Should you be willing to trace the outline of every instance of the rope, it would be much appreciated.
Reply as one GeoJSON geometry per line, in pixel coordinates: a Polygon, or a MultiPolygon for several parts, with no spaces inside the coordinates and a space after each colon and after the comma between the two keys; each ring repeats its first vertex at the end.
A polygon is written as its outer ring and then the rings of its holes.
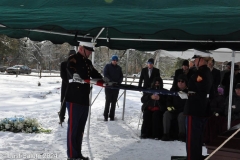
{"type": "Polygon", "coordinates": [[[204,159],[207,160],[212,156],[214,155],[212,154],[214,154],[221,148],[223,148],[221,147],[225,144],[233,137],[240,131],[240,128],[235,132],[227,139],[216,149],[206,158],[204,159]]]}

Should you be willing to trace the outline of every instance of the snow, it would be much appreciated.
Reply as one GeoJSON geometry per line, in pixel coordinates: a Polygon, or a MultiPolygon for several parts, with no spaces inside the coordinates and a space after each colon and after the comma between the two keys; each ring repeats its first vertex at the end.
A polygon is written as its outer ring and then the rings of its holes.
{"type": "MultiPolygon", "coordinates": [[[[9,118],[16,116],[21,116],[35,118],[41,123],[43,128],[52,130],[51,134],[40,133],[36,134],[4,132],[0,132],[0,159],[52,159],[67,160],[66,147],[66,143],[67,125],[65,121],[62,128],[59,124],[57,113],[60,107],[60,97],[61,77],[44,77],[39,79],[34,72],[30,76],[21,75],[17,77],[14,75],[0,74],[0,94],[0,119],[9,118]],[[37,86],[39,81],[42,86],[37,86]]],[[[104,89],[95,85],[93,88],[93,101],[101,89],[101,91],[99,95],[92,106],[90,125],[89,140],[87,136],[87,124],[86,124],[82,150],[83,155],[90,157],[91,160],[170,160],[172,156],[186,156],[185,143],[178,141],[165,142],[160,140],[146,139],[139,139],[140,131],[138,128],[139,117],[141,112],[141,104],[140,99],[143,93],[136,91],[127,91],[124,119],[122,121],[123,103],[123,95],[118,102],[119,107],[116,108],[116,121],[103,121],[103,114],[105,99],[104,89]]],[[[206,155],[206,149],[204,146],[202,154],[206,155]]],[[[163,86],[169,89],[170,85],[163,86]]],[[[59,76],[59,74],[50,74],[52,75],[59,76]]],[[[120,94],[124,91],[120,90],[120,94]]],[[[68,117],[66,113],[66,121],[68,117]]],[[[45,75],[50,75],[44,72],[45,75]]]]}

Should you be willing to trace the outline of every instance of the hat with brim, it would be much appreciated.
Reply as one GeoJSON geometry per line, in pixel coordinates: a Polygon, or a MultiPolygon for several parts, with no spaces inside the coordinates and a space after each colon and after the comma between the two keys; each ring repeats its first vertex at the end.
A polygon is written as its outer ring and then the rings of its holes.
{"type": "Polygon", "coordinates": [[[79,46],[82,46],[86,49],[90,51],[94,51],[94,48],[96,43],[89,42],[79,41],[79,46]]]}

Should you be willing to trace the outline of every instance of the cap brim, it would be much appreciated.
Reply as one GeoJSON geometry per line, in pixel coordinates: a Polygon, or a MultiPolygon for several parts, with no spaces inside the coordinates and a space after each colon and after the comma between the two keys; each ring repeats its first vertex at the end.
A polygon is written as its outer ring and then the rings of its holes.
{"type": "Polygon", "coordinates": [[[192,58],[193,59],[202,57],[198,55],[194,55],[192,58]]]}
{"type": "Polygon", "coordinates": [[[94,49],[90,47],[85,46],[83,47],[89,51],[94,51],[94,49]]]}

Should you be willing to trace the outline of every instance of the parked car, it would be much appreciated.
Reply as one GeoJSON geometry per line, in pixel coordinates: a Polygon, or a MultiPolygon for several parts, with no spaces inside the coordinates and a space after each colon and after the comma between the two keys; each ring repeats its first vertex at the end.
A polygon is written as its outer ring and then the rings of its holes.
{"type": "Polygon", "coordinates": [[[31,73],[31,69],[27,66],[23,65],[15,65],[15,66],[7,68],[6,71],[7,73],[11,73],[15,74],[19,73],[20,74],[30,74],[31,73]]]}
{"type": "Polygon", "coordinates": [[[5,72],[7,68],[6,66],[0,66],[0,72],[5,72]]]}

